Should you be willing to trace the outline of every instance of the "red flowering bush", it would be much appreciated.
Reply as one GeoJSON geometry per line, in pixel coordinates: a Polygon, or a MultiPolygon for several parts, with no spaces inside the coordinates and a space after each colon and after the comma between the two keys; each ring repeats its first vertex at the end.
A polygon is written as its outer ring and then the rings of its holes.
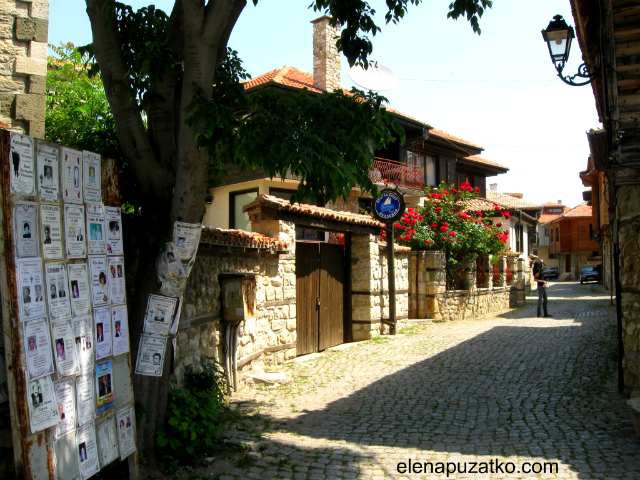
{"type": "Polygon", "coordinates": [[[415,250],[438,250],[446,252],[448,257],[458,257],[464,253],[497,254],[505,252],[508,248],[508,232],[501,228],[502,224],[494,225],[490,215],[502,216],[505,220],[509,218],[509,212],[501,212],[498,205],[494,203],[494,212],[483,212],[479,211],[469,212],[466,202],[479,196],[479,188],[474,189],[466,181],[458,187],[443,185],[433,190],[429,186],[425,191],[427,198],[423,206],[416,208],[409,208],[400,220],[394,224],[397,244],[408,246],[415,250]]]}

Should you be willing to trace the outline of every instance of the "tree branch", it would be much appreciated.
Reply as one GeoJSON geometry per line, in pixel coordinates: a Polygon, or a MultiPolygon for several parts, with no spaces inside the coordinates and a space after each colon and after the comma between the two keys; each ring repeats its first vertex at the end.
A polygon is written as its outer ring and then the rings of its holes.
{"type": "Polygon", "coordinates": [[[100,68],[106,95],[113,113],[120,144],[135,173],[141,187],[145,195],[154,196],[165,194],[173,185],[173,173],[161,166],[153,152],[137,104],[134,100],[130,85],[127,81],[128,73],[123,58],[118,34],[106,24],[114,17],[114,4],[109,0],[86,0],[87,10],[92,27],[94,52],[100,68]]]}

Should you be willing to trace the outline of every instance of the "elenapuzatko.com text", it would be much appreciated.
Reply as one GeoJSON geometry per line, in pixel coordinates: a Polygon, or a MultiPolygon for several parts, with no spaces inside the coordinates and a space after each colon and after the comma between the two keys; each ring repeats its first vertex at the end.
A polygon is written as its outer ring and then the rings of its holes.
{"type": "Polygon", "coordinates": [[[413,461],[410,459],[406,462],[399,462],[397,465],[397,472],[403,474],[444,474],[448,477],[455,474],[514,474],[557,474],[559,470],[558,462],[524,462],[519,466],[512,462],[505,462],[497,459],[481,462],[425,462],[413,461]]]}

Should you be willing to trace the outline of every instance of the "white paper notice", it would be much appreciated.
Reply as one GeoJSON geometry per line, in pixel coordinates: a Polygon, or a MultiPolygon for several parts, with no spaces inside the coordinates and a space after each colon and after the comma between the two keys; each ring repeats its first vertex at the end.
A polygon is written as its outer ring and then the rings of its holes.
{"type": "Polygon", "coordinates": [[[29,380],[33,380],[54,373],[54,368],[51,350],[51,342],[48,323],[45,317],[40,319],[30,320],[24,323],[24,342],[28,376],[29,380]]]}
{"type": "Polygon", "coordinates": [[[111,304],[121,304],[126,303],[125,272],[124,271],[124,258],[120,256],[116,257],[108,257],[108,281],[111,300],[111,304]]]}
{"type": "Polygon", "coordinates": [[[76,407],[75,380],[72,376],[55,382],[55,390],[56,400],[60,421],[57,425],[55,436],[56,439],[75,431],[76,423],[76,407]]]}
{"type": "Polygon", "coordinates": [[[135,418],[132,406],[127,407],[119,410],[116,418],[118,426],[118,437],[120,452],[120,457],[123,461],[126,457],[135,452],[136,449],[135,444],[135,418]]]}
{"type": "Polygon", "coordinates": [[[54,319],[58,319],[71,317],[71,306],[69,296],[67,292],[68,286],[68,281],[66,265],[60,261],[55,263],[45,263],[46,290],[45,294],[48,300],[50,316],[54,319]]]}
{"type": "Polygon", "coordinates": [[[110,308],[106,306],[104,307],[94,308],[95,337],[96,341],[96,360],[108,357],[112,355],[112,338],[111,327],[110,308]]]}
{"type": "Polygon", "coordinates": [[[37,203],[22,202],[18,202],[14,209],[14,242],[16,246],[16,255],[18,258],[39,257],[38,213],[37,203]]]}
{"type": "Polygon", "coordinates": [[[113,355],[116,356],[125,353],[129,351],[128,321],[127,308],[125,304],[111,307],[112,328],[113,336],[113,355]]]}
{"type": "Polygon", "coordinates": [[[77,354],[75,346],[75,337],[71,323],[69,319],[64,319],[52,322],[52,333],[54,349],[54,355],[57,367],[58,375],[62,377],[78,373],[79,369],[77,358],[77,354]]]}
{"type": "Polygon", "coordinates": [[[87,221],[88,251],[89,255],[104,255],[106,252],[106,246],[104,232],[104,207],[100,204],[88,204],[86,210],[87,221]]]}
{"type": "Polygon", "coordinates": [[[135,373],[148,376],[162,376],[164,358],[166,347],[167,337],[142,334],[140,339],[140,343],[139,347],[135,373]]]}
{"type": "Polygon", "coordinates": [[[76,391],[77,417],[79,426],[83,425],[91,421],[95,418],[94,388],[94,378],[93,374],[79,375],[76,380],[76,391]]]}
{"type": "Polygon", "coordinates": [[[102,186],[101,163],[101,158],[99,154],[84,150],[83,153],[83,176],[84,198],[84,202],[102,202],[102,186]]]}
{"type": "Polygon", "coordinates": [[[83,263],[76,264],[68,264],[69,289],[71,294],[71,305],[73,316],[79,316],[89,314],[91,310],[90,296],[90,292],[88,279],[87,264],[83,263]]]}
{"type": "Polygon", "coordinates": [[[93,324],[91,315],[83,315],[72,320],[76,351],[80,371],[84,373],[89,373],[93,371],[94,359],[93,350],[94,352],[93,337],[93,324]]]}
{"type": "Polygon", "coordinates": [[[42,263],[39,258],[30,260],[32,259],[17,260],[18,280],[19,287],[18,298],[20,307],[21,321],[42,317],[46,317],[46,302],[44,298],[44,280],[42,272],[42,263]]]}
{"type": "Polygon", "coordinates": [[[184,292],[186,290],[187,278],[175,278],[164,281],[163,280],[160,291],[160,294],[167,296],[176,297],[180,297],[184,292]]]}
{"type": "Polygon", "coordinates": [[[35,195],[35,177],[34,154],[34,146],[33,139],[28,136],[19,134],[11,131],[10,136],[11,147],[10,158],[11,192],[27,196],[31,196],[35,195]]]}
{"type": "Polygon", "coordinates": [[[90,256],[88,260],[92,297],[92,303],[94,307],[104,305],[110,304],[109,277],[107,267],[107,256],[90,256]]]}
{"type": "Polygon", "coordinates": [[[50,376],[28,382],[28,397],[27,401],[29,408],[31,434],[59,424],[60,419],[55,396],[53,383],[50,376]]]}
{"type": "Polygon", "coordinates": [[[201,224],[192,224],[180,222],[175,222],[174,225],[173,236],[173,240],[176,245],[180,260],[190,260],[196,253],[200,238],[202,228],[201,224]]]}
{"type": "Polygon", "coordinates": [[[181,296],[178,300],[178,307],[177,307],[175,315],[173,317],[169,332],[170,334],[174,335],[178,332],[180,318],[183,305],[183,297],[181,296]]]}
{"type": "Polygon", "coordinates": [[[177,302],[177,298],[154,295],[149,295],[146,313],[144,321],[144,332],[152,334],[167,335],[172,322],[177,302]]]}
{"type": "Polygon", "coordinates": [[[97,363],[95,369],[96,387],[97,402],[96,402],[98,416],[114,408],[115,402],[115,398],[113,390],[112,361],[107,359],[106,361],[97,363]]]}
{"type": "Polygon", "coordinates": [[[106,241],[107,255],[123,255],[122,232],[121,209],[114,207],[105,207],[105,226],[107,239],[106,241]]]}
{"type": "Polygon", "coordinates": [[[101,469],[110,463],[119,457],[118,438],[116,428],[115,415],[112,414],[106,417],[104,420],[97,422],[96,428],[101,469]]]}
{"type": "Polygon", "coordinates": [[[182,277],[186,277],[182,263],[179,257],[175,243],[171,242],[168,242],[164,251],[159,254],[156,264],[158,279],[159,282],[164,282],[170,279],[182,277]]]}
{"type": "Polygon", "coordinates": [[[79,468],[82,479],[86,479],[99,472],[100,468],[99,464],[98,453],[95,431],[95,427],[93,422],[92,422],[78,429],[76,436],[76,443],[78,450],[78,454],[79,468]]]}
{"type": "Polygon", "coordinates": [[[45,260],[58,259],[63,259],[62,231],[61,216],[61,208],[56,205],[48,205],[44,204],[40,206],[40,216],[42,227],[42,245],[43,257],[45,260]]]}
{"type": "Polygon", "coordinates": [[[84,207],[80,205],[64,205],[65,236],[67,258],[84,258],[87,253],[87,249],[85,239],[85,214],[84,207]]]}
{"type": "Polygon", "coordinates": [[[66,148],[62,148],[61,156],[62,164],[62,170],[61,174],[62,178],[63,200],[70,203],[83,203],[82,186],[81,180],[82,172],[82,152],[66,148]]]}
{"type": "Polygon", "coordinates": [[[59,147],[50,145],[39,142],[37,144],[37,181],[41,201],[58,202],[60,197],[59,178],[59,147]]]}

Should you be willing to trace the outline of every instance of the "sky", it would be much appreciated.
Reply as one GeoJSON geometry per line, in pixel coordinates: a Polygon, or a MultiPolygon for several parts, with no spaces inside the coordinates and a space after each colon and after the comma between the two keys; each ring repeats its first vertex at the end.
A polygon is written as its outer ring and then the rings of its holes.
{"type": "MultiPolygon", "coordinates": [[[[378,23],[383,31],[372,38],[374,47],[371,58],[398,74],[399,82],[395,89],[381,93],[388,98],[392,108],[448,133],[481,146],[485,149],[480,156],[510,168],[508,173],[488,178],[487,184],[496,183],[500,193],[523,193],[523,200],[538,204],[560,201],[570,208],[582,203],[583,186],[577,173],[586,169],[589,150],[586,131],[600,127],[591,86],[573,87],[565,84],[557,76],[541,33],[555,14],[561,14],[570,26],[574,24],[568,0],[496,0],[480,20],[481,35],[474,34],[467,20],[446,19],[450,0],[428,0],[417,6],[410,5],[408,14],[396,25],[384,25],[385,4],[383,0],[370,0],[370,4],[378,11],[378,23]]],[[[256,7],[249,0],[234,29],[228,46],[238,51],[245,69],[254,77],[288,64],[308,72],[313,72],[312,21],[321,15],[306,7],[312,2],[303,0],[261,0],[256,7]]],[[[49,43],[56,45],[69,42],[82,46],[92,41],[84,0],[55,0],[50,3],[49,43]]],[[[565,73],[573,75],[582,61],[578,42],[574,41],[565,73]]],[[[342,57],[342,84],[346,89],[354,86],[348,75],[348,63],[342,57]]],[[[158,0],[153,4],[170,14],[174,0],[158,0]]],[[[148,5],[149,1],[134,0],[127,2],[135,8],[148,5]]]]}

